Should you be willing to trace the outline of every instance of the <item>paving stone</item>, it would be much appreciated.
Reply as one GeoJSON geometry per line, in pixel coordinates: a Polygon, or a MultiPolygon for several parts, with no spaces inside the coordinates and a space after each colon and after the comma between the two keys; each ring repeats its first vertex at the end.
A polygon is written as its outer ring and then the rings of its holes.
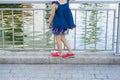
{"type": "Polygon", "coordinates": [[[46,64],[23,64],[25,65],[21,64],[0,64],[0,80],[9,80],[7,79],[12,80],[120,80],[120,76],[119,78],[120,72],[120,65],[79,65],[63,64],[48,64],[50,65],[46,64]]]}
{"type": "Polygon", "coordinates": [[[107,79],[108,78],[107,75],[95,75],[95,78],[98,79],[107,79]]]}

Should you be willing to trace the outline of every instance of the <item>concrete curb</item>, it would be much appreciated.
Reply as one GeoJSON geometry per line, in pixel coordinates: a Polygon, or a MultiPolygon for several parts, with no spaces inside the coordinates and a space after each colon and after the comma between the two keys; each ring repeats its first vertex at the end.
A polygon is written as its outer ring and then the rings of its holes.
{"type": "Polygon", "coordinates": [[[80,53],[76,54],[75,58],[57,58],[51,57],[49,52],[0,52],[0,64],[10,64],[8,63],[13,64],[120,64],[120,56],[116,56],[110,53],[111,54],[107,54],[105,53],[106,54],[100,53],[98,54],[94,53],[90,54],[92,53],[80,53]]]}

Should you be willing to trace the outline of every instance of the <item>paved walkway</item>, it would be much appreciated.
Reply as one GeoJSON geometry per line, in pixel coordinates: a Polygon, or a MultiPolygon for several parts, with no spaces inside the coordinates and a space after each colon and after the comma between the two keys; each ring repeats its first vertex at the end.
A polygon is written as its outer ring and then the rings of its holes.
{"type": "Polygon", "coordinates": [[[34,65],[30,64],[0,64],[0,80],[120,80],[120,65],[79,65],[63,64],[32,64],[34,65]]]}

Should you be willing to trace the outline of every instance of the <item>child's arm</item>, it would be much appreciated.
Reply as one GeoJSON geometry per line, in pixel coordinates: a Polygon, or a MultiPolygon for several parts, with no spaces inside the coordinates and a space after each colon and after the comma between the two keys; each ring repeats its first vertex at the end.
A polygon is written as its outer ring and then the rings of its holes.
{"type": "Polygon", "coordinates": [[[55,14],[56,8],[57,10],[57,6],[58,5],[54,4],[52,6],[51,14],[49,20],[49,25],[48,23],[49,27],[50,28],[51,28],[53,19],[55,14]]]}

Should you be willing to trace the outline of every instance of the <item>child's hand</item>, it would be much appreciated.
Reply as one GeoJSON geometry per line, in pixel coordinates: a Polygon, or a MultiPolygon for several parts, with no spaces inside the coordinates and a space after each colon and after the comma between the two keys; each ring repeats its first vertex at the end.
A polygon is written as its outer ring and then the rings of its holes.
{"type": "Polygon", "coordinates": [[[48,25],[50,29],[52,26],[52,24],[50,23],[48,25]]]}
{"type": "Polygon", "coordinates": [[[49,28],[51,29],[53,27],[50,26],[49,28]]]}

